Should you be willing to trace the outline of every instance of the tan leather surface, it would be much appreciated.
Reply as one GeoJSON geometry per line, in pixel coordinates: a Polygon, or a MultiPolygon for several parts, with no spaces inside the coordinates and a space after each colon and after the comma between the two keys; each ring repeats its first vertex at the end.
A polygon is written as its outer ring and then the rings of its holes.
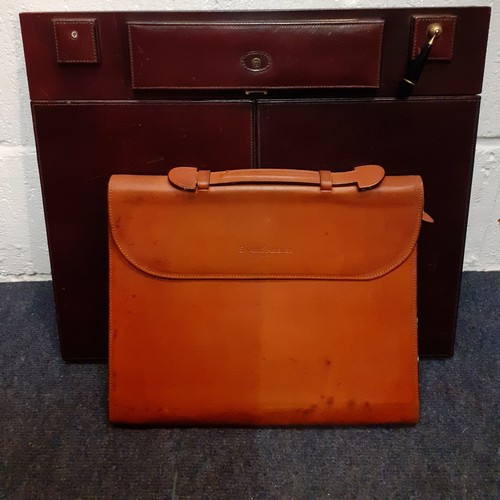
{"type": "Polygon", "coordinates": [[[316,186],[251,184],[215,186],[190,193],[171,186],[166,176],[112,176],[109,189],[110,230],[110,333],[109,414],[111,422],[138,423],[219,423],[268,425],[414,422],[418,420],[418,389],[416,311],[416,241],[422,217],[422,183],[418,176],[386,177],[377,188],[361,192],[354,186],[336,187],[327,193],[316,186]]]}
{"type": "MultiPolygon", "coordinates": [[[[264,184],[252,185],[211,186],[209,191],[186,192],[172,187],[165,176],[113,176],[110,185],[110,224],[116,244],[133,266],[152,275],[173,278],[264,278],[369,279],[390,271],[408,257],[416,242],[421,222],[423,195],[419,177],[388,177],[381,183],[383,188],[359,192],[355,186],[336,188],[330,192],[321,191],[319,186],[275,185],[264,184]]],[[[318,172],[310,172],[315,176],[319,179],[318,172]]]]}

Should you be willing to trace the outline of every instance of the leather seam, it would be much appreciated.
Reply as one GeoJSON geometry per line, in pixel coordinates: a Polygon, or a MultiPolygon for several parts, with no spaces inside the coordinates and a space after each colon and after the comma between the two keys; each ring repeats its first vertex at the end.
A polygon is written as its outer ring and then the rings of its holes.
{"type": "Polygon", "coordinates": [[[252,102],[249,100],[199,101],[193,100],[176,101],[172,100],[167,102],[163,101],[141,101],[137,100],[123,101],[93,101],[77,100],[73,101],[70,100],[66,101],[55,102],[45,101],[33,101],[32,104],[37,107],[48,107],[71,106],[138,106],[142,105],[157,106],[232,106],[236,105],[247,106],[252,102]]]}
{"type": "Polygon", "coordinates": [[[254,110],[255,108],[253,102],[250,103],[249,118],[249,124],[250,146],[249,144],[250,152],[250,168],[254,168],[254,143],[259,139],[255,137],[254,130],[254,110]]]}
{"type": "Polygon", "coordinates": [[[414,325],[412,325],[413,347],[414,351],[413,354],[415,360],[416,358],[414,377],[414,386],[416,389],[416,398],[418,407],[418,411],[420,414],[419,391],[419,378],[418,345],[418,319],[417,296],[417,256],[418,248],[416,244],[414,251],[412,270],[412,304],[414,325]]]}
{"type": "Polygon", "coordinates": [[[260,85],[256,86],[252,85],[216,86],[178,86],[174,85],[150,86],[136,86],[133,82],[133,89],[140,90],[167,90],[171,89],[184,90],[228,90],[235,89],[240,90],[279,89],[342,89],[346,88],[377,89],[381,86],[379,83],[374,85],[370,84],[351,85],[343,84],[321,85],[290,85],[286,86],[266,85],[260,85]]]}
{"type": "Polygon", "coordinates": [[[382,59],[383,52],[382,50],[383,44],[383,40],[385,25],[385,21],[384,21],[381,26],[379,35],[378,56],[378,61],[377,82],[377,86],[375,87],[366,87],[369,88],[380,88],[381,73],[382,59]]]}
{"type": "Polygon", "coordinates": [[[219,22],[188,22],[184,23],[180,22],[135,22],[133,21],[127,22],[128,27],[178,27],[189,28],[193,27],[197,28],[212,27],[242,27],[250,26],[261,27],[290,26],[294,27],[301,26],[326,26],[333,25],[341,27],[363,25],[385,25],[385,19],[373,19],[365,19],[353,21],[343,20],[332,20],[304,22],[297,22],[291,21],[285,22],[281,21],[275,22],[258,22],[254,21],[246,22],[227,22],[223,21],[219,22]]]}
{"type": "MultiPolygon", "coordinates": [[[[109,309],[108,354],[108,392],[109,396],[108,405],[108,412],[111,413],[111,407],[115,408],[111,394],[115,392],[113,382],[114,382],[113,367],[114,342],[112,338],[113,324],[113,295],[112,291],[113,285],[113,252],[111,248],[111,240],[108,233],[109,270],[109,309]]],[[[112,220],[111,190],[113,179],[110,178],[108,189],[108,208],[110,216],[110,220],[112,220]]],[[[111,231],[111,224],[108,224],[108,231],[111,231]]],[[[113,237],[113,243],[115,242],[113,237]]]]}
{"type": "Polygon", "coordinates": [[[348,98],[332,99],[327,98],[323,99],[297,100],[289,99],[279,100],[281,99],[267,101],[261,100],[260,105],[272,107],[290,105],[309,105],[313,104],[332,105],[342,105],[363,104],[367,105],[376,104],[415,104],[425,102],[435,102],[439,103],[448,102],[476,102],[478,97],[478,96],[465,97],[461,98],[456,98],[452,96],[442,96],[436,97],[432,96],[420,96],[402,100],[397,98],[383,97],[376,98],[369,101],[366,99],[352,99],[348,98]]]}
{"type": "MultiPolygon", "coordinates": [[[[452,96],[444,97],[434,97],[420,96],[403,100],[395,98],[388,98],[382,97],[371,100],[368,103],[366,99],[321,99],[299,100],[290,99],[280,100],[259,100],[259,106],[266,106],[270,107],[292,105],[292,106],[301,105],[321,104],[332,105],[342,105],[363,104],[367,105],[376,104],[415,104],[425,102],[435,102],[439,103],[448,102],[467,102],[472,103],[477,102],[479,96],[456,98],[452,96]]],[[[165,106],[230,106],[239,105],[244,106],[251,104],[251,100],[245,100],[206,101],[187,100],[179,101],[171,100],[167,101],[148,101],[134,100],[112,101],[99,101],[71,100],[54,102],[52,101],[32,101],[33,106],[38,107],[79,106],[132,106],[136,105],[165,106]]]]}
{"type": "Polygon", "coordinates": [[[261,136],[262,138],[261,131],[261,115],[260,111],[262,100],[257,100],[255,108],[256,112],[256,131],[257,135],[256,139],[257,151],[257,168],[261,168],[261,136]]]}
{"type": "Polygon", "coordinates": [[[139,87],[136,87],[135,80],[135,73],[133,69],[134,67],[134,54],[132,46],[132,39],[131,28],[132,24],[128,23],[127,24],[128,39],[129,57],[129,65],[131,77],[131,85],[133,89],[139,87]]]}

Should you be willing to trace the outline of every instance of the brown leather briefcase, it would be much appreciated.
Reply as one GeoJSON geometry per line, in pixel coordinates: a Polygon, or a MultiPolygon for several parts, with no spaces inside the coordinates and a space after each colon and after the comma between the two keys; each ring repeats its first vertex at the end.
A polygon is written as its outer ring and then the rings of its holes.
{"type": "Polygon", "coordinates": [[[210,172],[188,167],[175,168],[166,176],[113,175],[109,184],[110,311],[109,420],[119,423],[220,423],[253,425],[415,423],[419,414],[416,295],[416,244],[423,216],[423,189],[420,176],[385,176],[382,167],[371,165],[340,173],[288,170],[241,170],[210,172]]]}

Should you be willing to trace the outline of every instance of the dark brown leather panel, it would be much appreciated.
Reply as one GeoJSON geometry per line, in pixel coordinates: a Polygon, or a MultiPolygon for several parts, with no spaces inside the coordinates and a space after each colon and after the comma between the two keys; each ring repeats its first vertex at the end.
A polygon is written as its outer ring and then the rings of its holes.
{"type": "Polygon", "coordinates": [[[277,168],[305,168],[347,170],[358,164],[375,163],[383,165],[389,175],[418,174],[422,176],[426,189],[425,209],[435,220],[435,224],[423,225],[419,244],[419,331],[420,353],[424,355],[451,355],[453,351],[455,325],[462,265],[479,102],[479,97],[435,98],[349,100],[260,101],[258,108],[259,166],[277,168]]]}
{"type": "Polygon", "coordinates": [[[108,178],[114,173],[166,174],[170,168],[179,164],[195,164],[214,169],[230,166],[249,168],[252,164],[252,135],[251,104],[247,102],[164,102],[108,103],[101,102],[72,104],[54,103],[39,103],[33,105],[38,154],[51,259],[52,272],[59,319],[59,330],[63,356],[67,359],[105,359],[107,352],[108,293],[107,278],[107,226],[106,193],[108,178]]]}
{"type": "MultiPolygon", "coordinates": [[[[103,222],[103,194],[109,173],[165,173],[171,166],[190,165],[200,168],[248,168],[256,165],[259,149],[261,166],[326,170],[380,162],[390,173],[423,174],[427,190],[427,209],[437,222],[423,227],[420,257],[421,354],[444,356],[452,353],[454,329],[479,99],[473,96],[481,91],[490,9],[486,7],[455,8],[240,12],[73,12],[20,14],[28,77],[38,139],[37,143],[59,314],[61,318],[61,338],[65,359],[105,359],[106,325],[104,318],[107,299],[106,264],[102,249],[106,228],[103,222]],[[277,89],[255,88],[249,102],[244,89],[133,90],[127,25],[144,23],[268,25],[334,23],[348,19],[359,23],[380,18],[384,25],[379,89],[277,89]],[[412,95],[433,97],[404,100],[393,100],[415,47],[412,32],[415,18],[420,19],[416,46],[425,33],[427,19],[455,20],[453,41],[445,23],[443,36],[436,40],[434,55],[448,60],[429,60],[412,95]],[[208,108],[204,101],[240,99],[241,104],[227,102],[208,108]],[[84,282],[90,278],[87,290],[77,291],[76,282],[84,282]],[[54,28],[54,21],[61,28],[61,41],[54,28]],[[83,26],[82,37],[70,37],[83,26]],[[308,100],[291,106],[293,99],[308,100]],[[259,136],[251,134],[258,124],[259,136]],[[72,213],[65,214],[69,202],[72,213]],[[62,40],[64,52],[57,46],[62,40]]],[[[259,57],[263,75],[273,70],[271,55],[249,52],[240,63],[252,68],[255,57],[259,57]]],[[[233,75],[225,66],[220,75],[221,81],[233,75]]],[[[191,39],[185,44],[186,54],[196,49],[191,39]]],[[[208,185],[208,178],[198,178],[198,185],[208,185]]],[[[345,44],[346,54],[351,54],[351,45],[345,44]]],[[[327,188],[329,180],[323,175],[322,182],[327,188]]],[[[293,78],[306,78],[304,71],[293,78]]]]}
{"type": "Polygon", "coordinates": [[[132,86],[138,89],[167,89],[176,88],[193,89],[314,88],[318,87],[335,88],[375,88],[379,86],[382,39],[384,21],[376,20],[364,20],[275,22],[149,23],[129,23],[129,38],[132,86]]]}
{"type": "MultiPolygon", "coordinates": [[[[354,20],[380,19],[384,21],[384,32],[380,87],[371,91],[371,95],[390,96],[396,93],[411,53],[413,17],[417,15],[434,16],[457,15],[457,21],[452,61],[429,61],[414,91],[414,95],[459,95],[480,93],[481,89],[490,12],[486,6],[465,8],[337,10],[333,11],[229,12],[168,12],[32,13],[21,14],[21,23],[31,99],[35,100],[44,99],[134,99],[139,96],[149,98],[166,95],[166,91],[133,91],[130,71],[127,23],[152,23],[271,22],[296,22],[354,20]],[[58,64],[53,31],[53,20],[96,18],[98,23],[101,60],[100,65],[86,64],[58,64]]],[[[361,90],[352,90],[351,94],[360,95],[361,90]]],[[[277,95],[278,91],[271,91],[271,95],[277,95]]]]}

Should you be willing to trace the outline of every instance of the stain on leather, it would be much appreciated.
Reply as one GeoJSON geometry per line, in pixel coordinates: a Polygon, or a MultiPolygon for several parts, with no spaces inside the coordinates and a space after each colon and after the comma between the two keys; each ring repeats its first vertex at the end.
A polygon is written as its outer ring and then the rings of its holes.
{"type": "Polygon", "coordinates": [[[304,415],[309,415],[317,410],[317,405],[315,404],[313,404],[307,408],[300,408],[295,411],[298,413],[300,413],[304,415]]]}

